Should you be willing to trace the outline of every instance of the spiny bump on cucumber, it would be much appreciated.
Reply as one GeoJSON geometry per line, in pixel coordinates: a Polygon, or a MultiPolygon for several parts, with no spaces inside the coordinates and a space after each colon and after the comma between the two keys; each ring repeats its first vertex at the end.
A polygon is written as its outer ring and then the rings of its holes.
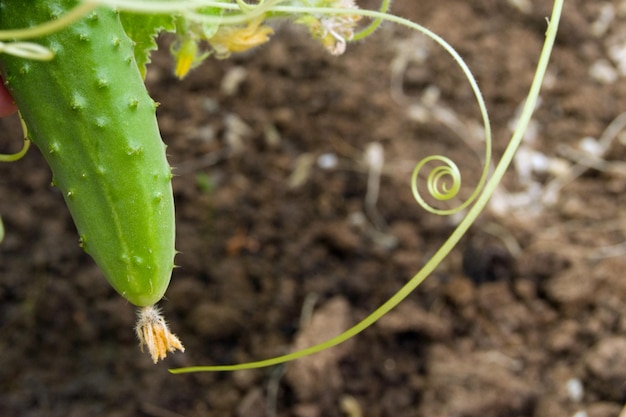
{"type": "MultiPolygon", "coordinates": [[[[157,104],[149,97],[134,58],[133,43],[126,35],[116,12],[103,8],[63,30],[39,39],[40,43],[55,52],[55,59],[49,62],[36,62],[5,55],[0,56],[3,76],[19,108],[32,140],[41,150],[52,170],[54,185],[60,189],[77,227],[81,247],[92,256],[114,288],[130,302],[142,308],[137,330],[142,347],[146,345],[155,361],[164,357],[166,350],[183,349],[178,339],[170,333],[162,318],[152,306],[162,298],[168,286],[174,263],[174,209],[171,182],[172,176],[156,121],[155,111],[157,104]]],[[[58,16],[78,4],[76,0],[30,0],[26,2],[0,0],[0,27],[7,29],[25,27],[50,20],[51,16],[58,16]]]]}
{"type": "Polygon", "coordinates": [[[119,48],[121,44],[121,39],[117,37],[113,37],[112,42],[112,44],[114,48],[115,49],[119,48]]]}
{"type": "Polygon", "coordinates": [[[143,151],[143,147],[141,145],[137,144],[132,144],[134,145],[129,146],[126,151],[128,156],[138,156],[142,155],[143,151]]]}
{"type": "Polygon", "coordinates": [[[94,125],[99,129],[105,129],[110,123],[110,121],[105,117],[100,116],[96,116],[94,119],[94,125]]]}
{"type": "Polygon", "coordinates": [[[56,56],[62,52],[64,48],[62,44],[54,40],[51,40],[47,46],[50,51],[52,51],[55,56],[56,56]]]}
{"type": "Polygon", "coordinates": [[[51,141],[48,146],[48,153],[51,154],[57,153],[60,151],[61,147],[60,143],[57,141],[51,141]]]}
{"type": "Polygon", "coordinates": [[[76,111],[81,110],[85,108],[87,104],[87,99],[81,94],[77,92],[75,92],[71,95],[70,104],[71,109],[76,111]]]}
{"type": "Polygon", "coordinates": [[[48,16],[49,20],[55,20],[62,16],[66,11],[66,9],[59,4],[51,2],[47,5],[48,7],[48,16]]]}
{"type": "Polygon", "coordinates": [[[98,13],[94,12],[92,12],[86,16],[85,19],[90,23],[94,23],[98,21],[99,20],[99,16],[98,13]]]}
{"type": "Polygon", "coordinates": [[[28,62],[25,62],[18,70],[21,75],[25,75],[29,72],[31,67],[28,62]]]}
{"type": "Polygon", "coordinates": [[[83,42],[88,42],[91,40],[89,34],[89,33],[81,31],[77,33],[78,39],[83,42]]]}
{"type": "Polygon", "coordinates": [[[104,76],[99,76],[97,82],[97,87],[100,89],[104,89],[109,87],[109,80],[108,78],[104,76]]]}

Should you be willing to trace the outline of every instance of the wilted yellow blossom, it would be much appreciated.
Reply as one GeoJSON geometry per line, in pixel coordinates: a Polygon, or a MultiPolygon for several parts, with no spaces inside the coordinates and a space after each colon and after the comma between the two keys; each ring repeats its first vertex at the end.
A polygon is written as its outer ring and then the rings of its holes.
{"type": "Polygon", "coordinates": [[[216,58],[228,58],[232,52],[242,52],[262,44],[268,41],[271,34],[273,34],[273,30],[270,26],[262,25],[265,16],[262,15],[249,22],[247,26],[243,27],[224,26],[219,28],[218,30],[208,41],[216,52],[216,58]]]}
{"type": "Polygon", "coordinates": [[[154,363],[160,359],[164,359],[168,352],[172,352],[179,350],[184,352],[184,348],[177,336],[171,333],[164,319],[157,308],[153,306],[141,308],[138,315],[138,320],[135,331],[140,342],[140,347],[143,352],[143,346],[146,346],[154,363]]]}
{"type": "MultiPolygon", "coordinates": [[[[308,27],[311,34],[314,38],[319,39],[325,48],[333,55],[342,55],[345,51],[347,42],[353,38],[354,34],[354,29],[361,16],[345,14],[346,15],[331,15],[320,17],[310,16],[304,16],[296,21],[308,27]]],[[[331,0],[323,3],[322,6],[341,8],[354,9],[358,8],[353,0],[331,0]]]]}

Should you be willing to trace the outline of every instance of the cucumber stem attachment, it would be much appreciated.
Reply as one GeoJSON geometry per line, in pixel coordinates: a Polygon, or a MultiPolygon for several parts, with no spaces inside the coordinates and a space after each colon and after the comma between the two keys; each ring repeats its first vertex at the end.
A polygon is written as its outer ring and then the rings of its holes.
{"type": "Polygon", "coordinates": [[[159,359],[164,359],[168,352],[173,352],[177,350],[184,352],[184,347],[178,337],[170,331],[167,324],[161,314],[160,310],[154,306],[149,306],[145,307],[141,307],[138,312],[138,318],[135,330],[140,343],[140,348],[143,352],[145,345],[154,363],[157,363],[159,359]]]}

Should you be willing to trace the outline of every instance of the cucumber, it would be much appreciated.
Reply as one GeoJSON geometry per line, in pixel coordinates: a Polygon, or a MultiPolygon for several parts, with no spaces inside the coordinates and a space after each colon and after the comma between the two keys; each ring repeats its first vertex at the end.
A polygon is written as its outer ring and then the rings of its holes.
{"type": "MultiPolygon", "coordinates": [[[[40,150],[52,170],[54,185],[60,189],[78,230],[80,245],[95,261],[113,287],[131,303],[141,307],[153,305],[163,297],[169,283],[174,263],[175,247],[174,203],[171,182],[172,175],[158,127],[155,112],[156,104],[148,95],[134,57],[132,41],[126,36],[117,12],[101,8],[59,32],[34,40],[54,52],[55,58],[49,62],[40,62],[0,54],[0,64],[6,85],[14,98],[28,129],[29,138],[40,150]]],[[[79,3],[71,0],[0,0],[0,29],[29,27],[55,18],[79,3]]]]}

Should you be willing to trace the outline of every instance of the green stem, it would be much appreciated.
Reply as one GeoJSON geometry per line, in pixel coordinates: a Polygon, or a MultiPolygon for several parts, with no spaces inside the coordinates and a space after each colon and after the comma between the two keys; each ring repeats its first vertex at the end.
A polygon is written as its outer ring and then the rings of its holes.
{"type": "MultiPolygon", "coordinates": [[[[369,36],[378,29],[383,20],[382,18],[376,18],[372,23],[354,35],[351,41],[357,41],[365,38],[369,36]]],[[[391,0],[383,0],[379,9],[379,12],[383,13],[387,13],[391,4],[391,0]]]]}

